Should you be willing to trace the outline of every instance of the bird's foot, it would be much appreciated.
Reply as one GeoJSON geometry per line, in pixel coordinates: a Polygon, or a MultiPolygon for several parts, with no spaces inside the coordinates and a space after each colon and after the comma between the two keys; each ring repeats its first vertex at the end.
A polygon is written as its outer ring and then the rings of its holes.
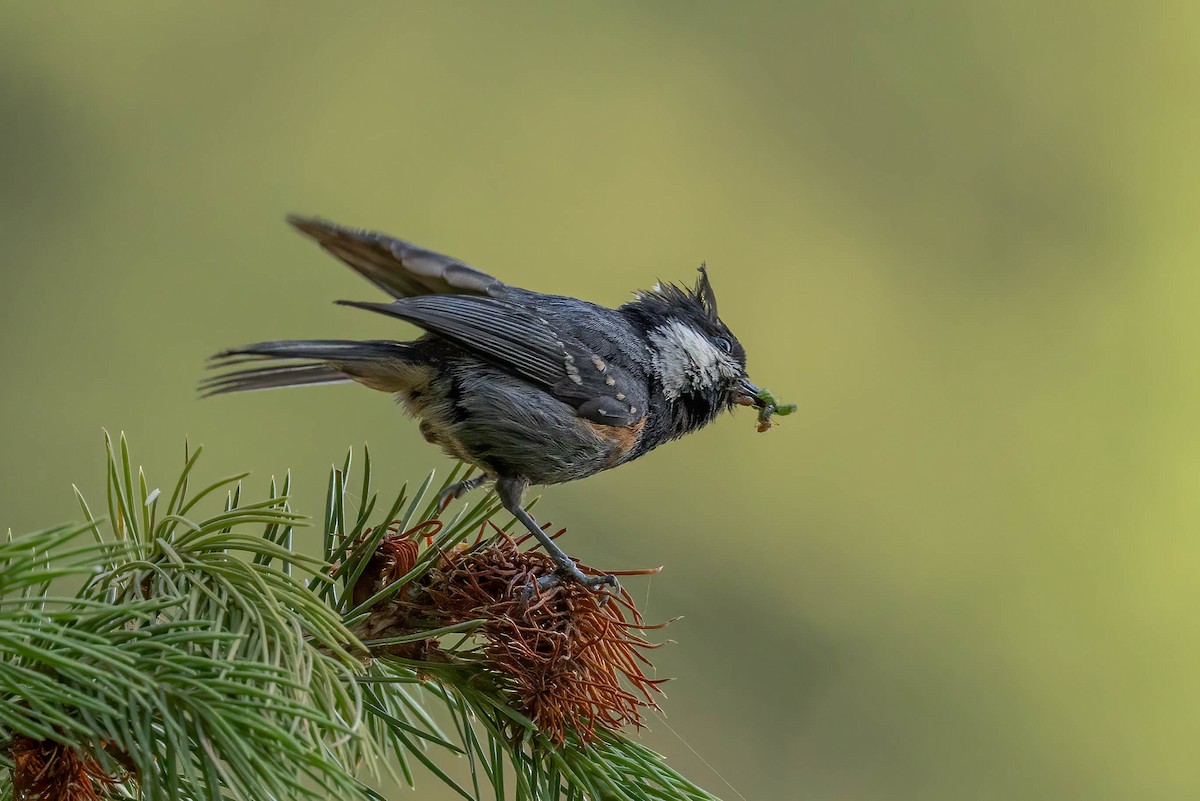
{"type": "Polygon", "coordinates": [[[482,474],[469,479],[452,484],[444,489],[439,495],[437,503],[439,511],[444,512],[452,502],[469,492],[483,485],[489,478],[482,474]]]}
{"type": "Polygon", "coordinates": [[[554,572],[540,577],[526,586],[522,594],[523,600],[527,601],[544,591],[568,581],[580,584],[594,591],[601,592],[604,587],[609,587],[615,592],[620,590],[620,585],[616,577],[612,575],[589,575],[580,570],[574,562],[569,562],[564,564],[558,564],[554,572]]]}

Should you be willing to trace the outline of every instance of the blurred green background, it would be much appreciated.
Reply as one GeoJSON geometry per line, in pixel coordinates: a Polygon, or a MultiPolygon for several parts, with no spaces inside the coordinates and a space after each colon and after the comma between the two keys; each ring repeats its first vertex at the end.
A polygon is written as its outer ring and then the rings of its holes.
{"type": "MultiPolygon", "coordinates": [[[[656,720],[646,739],[693,779],[725,797],[755,799],[1182,799],[1200,796],[1197,484],[1200,450],[1197,398],[1200,5],[982,2],[292,4],[4,2],[0,7],[0,416],[5,430],[0,524],[21,532],[78,517],[69,484],[103,494],[100,426],[126,431],[158,483],[174,480],[185,434],[205,446],[208,476],[252,468],[261,491],[272,473],[293,468],[302,511],[318,512],[328,464],[368,441],[386,485],[449,466],[386,397],[352,386],[197,400],[204,357],[225,346],[278,337],[411,337],[413,328],[329,303],[336,298],[379,299],[375,290],[282,224],[288,210],[384,230],[460,257],[513,283],[616,305],[658,278],[688,281],[707,259],[725,318],[750,351],[752,376],[801,410],[764,436],[746,411],[620,470],[546,492],[539,514],[570,527],[568,551],[610,569],[666,564],[660,577],[628,582],[650,619],[683,615],[657,659],[671,728],[656,720]]],[[[426,776],[420,798],[446,797],[426,776]]]]}

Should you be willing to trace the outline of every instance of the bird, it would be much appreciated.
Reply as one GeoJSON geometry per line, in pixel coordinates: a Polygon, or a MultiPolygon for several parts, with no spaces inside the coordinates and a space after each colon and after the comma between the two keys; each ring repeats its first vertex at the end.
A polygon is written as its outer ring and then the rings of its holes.
{"type": "Polygon", "coordinates": [[[442,506],[491,481],[500,502],[529,532],[553,560],[554,570],[526,588],[534,593],[568,580],[595,590],[620,586],[612,575],[585,575],[523,506],[530,485],[552,485],[582,479],[633,461],[661,445],[701,429],[737,405],[765,407],[761,391],[747,378],[745,350],[718,314],[716,297],[703,263],[694,287],[660,282],[615,309],[571,297],[541,293],[509,285],[459,260],[381,233],[342,226],[320,218],[290,215],[287,222],[391,297],[391,302],[336,301],[414,324],[426,332],[414,341],[297,340],[260,342],[223,350],[209,361],[219,372],[200,384],[204,396],[287,387],[354,382],[394,396],[408,415],[418,420],[421,435],[451,457],[479,468],[477,475],[447,487],[440,499],[442,506]]]}

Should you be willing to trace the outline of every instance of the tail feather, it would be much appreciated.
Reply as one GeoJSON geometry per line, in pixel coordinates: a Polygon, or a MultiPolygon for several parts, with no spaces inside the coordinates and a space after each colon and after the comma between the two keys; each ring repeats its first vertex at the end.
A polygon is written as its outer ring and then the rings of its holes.
{"type": "Polygon", "coordinates": [[[340,383],[355,381],[377,389],[395,392],[411,380],[412,345],[389,341],[308,340],[257,343],[223,351],[212,358],[210,367],[226,371],[203,381],[199,387],[202,397],[238,392],[297,386],[340,383]],[[270,361],[270,365],[234,370],[228,368],[246,364],[259,364],[270,361]]]}
{"type": "Polygon", "coordinates": [[[355,360],[394,357],[407,349],[407,344],[386,340],[361,341],[355,340],[286,340],[255,343],[222,351],[214,356],[213,360],[222,360],[238,356],[256,356],[280,359],[287,358],[330,360],[336,359],[355,360]]]}
{"type": "Polygon", "coordinates": [[[343,383],[352,382],[352,378],[334,367],[321,363],[303,364],[246,369],[223,374],[203,381],[200,385],[201,397],[207,397],[229,393],[298,386],[343,383]]]}

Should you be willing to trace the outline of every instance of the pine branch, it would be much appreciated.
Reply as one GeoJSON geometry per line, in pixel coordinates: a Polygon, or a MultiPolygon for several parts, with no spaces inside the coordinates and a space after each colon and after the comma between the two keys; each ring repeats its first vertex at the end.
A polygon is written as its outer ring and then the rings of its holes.
{"type": "MultiPolygon", "coordinates": [[[[351,485],[350,460],[330,473],[320,559],[293,549],[293,530],[306,522],[288,506],[289,477],[256,502],[242,499],[243,473],[190,490],[200,449],[185,452],[185,466],[167,501],[132,464],[124,436],[116,448],[108,437],[107,518],[101,522],[76,490],[86,522],[8,539],[0,549],[0,798],[266,799],[380,797],[364,781],[389,775],[413,785],[423,770],[468,799],[715,799],[667,767],[661,757],[620,733],[623,725],[640,725],[641,710],[655,705],[656,684],[644,675],[645,627],[627,595],[602,600],[569,584],[526,602],[520,590],[552,565],[492,521],[501,506],[490,494],[443,520],[431,474],[411,496],[404,487],[383,514],[372,486],[369,452],[364,452],[361,476],[351,485]],[[469,780],[455,780],[446,758],[465,759],[469,780]],[[225,504],[204,513],[221,494],[225,504]]],[[[441,486],[467,476],[459,465],[441,486]]]]}

